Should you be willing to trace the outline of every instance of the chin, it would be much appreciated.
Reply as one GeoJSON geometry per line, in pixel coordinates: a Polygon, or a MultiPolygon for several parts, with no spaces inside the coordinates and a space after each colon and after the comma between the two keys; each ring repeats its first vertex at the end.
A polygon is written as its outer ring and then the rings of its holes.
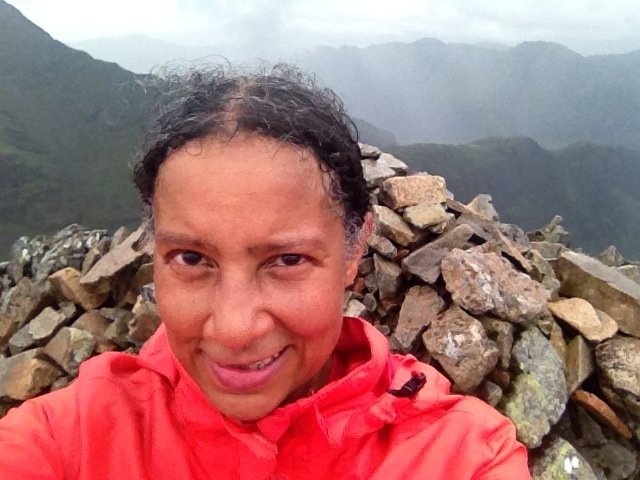
{"type": "Polygon", "coordinates": [[[279,402],[269,401],[259,398],[250,398],[254,395],[246,395],[245,398],[239,398],[243,396],[235,396],[224,401],[217,401],[211,399],[212,404],[225,416],[239,422],[251,422],[256,421],[268,415],[279,406],[279,402]]]}

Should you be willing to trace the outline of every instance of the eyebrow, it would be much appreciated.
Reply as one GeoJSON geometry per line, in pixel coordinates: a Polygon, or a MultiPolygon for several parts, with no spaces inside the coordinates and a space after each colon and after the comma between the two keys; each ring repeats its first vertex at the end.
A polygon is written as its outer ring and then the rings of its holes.
{"type": "MultiPolygon", "coordinates": [[[[252,255],[258,255],[276,251],[280,251],[295,250],[299,248],[325,249],[325,242],[318,238],[310,237],[303,237],[303,238],[272,240],[262,244],[248,247],[247,251],[252,255]]],[[[160,242],[179,245],[185,248],[192,248],[196,250],[208,249],[217,252],[218,248],[213,244],[204,240],[186,235],[167,231],[161,231],[154,234],[156,241],[160,242]]]]}
{"type": "Polygon", "coordinates": [[[180,245],[184,247],[196,249],[216,249],[214,245],[200,239],[186,235],[167,231],[154,232],[154,238],[155,242],[174,244],[180,245]]]}
{"type": "Polygon", "coordinates": [[[248,250],[250,254],[255,255],[263,254],[278,251],[278,252],[289,251],[294,251],[300,248],[325,249],[325,243],[319,239],[313,238],[302,238],[298,239],[277,241],[272,241],[259,245],[249,247],[248,250]]]}

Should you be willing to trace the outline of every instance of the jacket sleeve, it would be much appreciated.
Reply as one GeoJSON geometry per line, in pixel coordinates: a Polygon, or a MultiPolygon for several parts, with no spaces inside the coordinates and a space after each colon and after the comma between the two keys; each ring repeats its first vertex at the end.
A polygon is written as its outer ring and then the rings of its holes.
{"type": "MultiPolygon", "coordinates": [[[[62,480],[64,476],[64,467],[61,452],[62,447],[54,438],[46,406],[42,401],[27,401],[19,407],[12,409],[0,421],[0,479],[33,480],[62,480]]],[[[73,422],[72,417],[68,421],[73,422]]],[[[55,396],[51,400],[55,401],[55,396]]]]}
{"type": "Polygon", "coordinates": [[[480,436],[477,440],[478,447],[485,450],[486,463],[481,467],[472,480],[530,480],[531,476],[527,465],[527,451],[524,445],[516,440],[515,426],[506,418],[496,414],[486,422],[483,429],[479,431],[480,436]]]}

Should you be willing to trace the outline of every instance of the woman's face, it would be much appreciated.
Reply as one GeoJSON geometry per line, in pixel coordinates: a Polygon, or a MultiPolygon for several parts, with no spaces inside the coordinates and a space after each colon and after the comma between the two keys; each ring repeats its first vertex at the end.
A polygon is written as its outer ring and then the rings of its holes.
{"type": "Polygon", "coordinates": [[[260,136],[239,136],[227,143],[211,139],[191,143],[171,154],[160,168],[153,200],[155,237],[154,272],[159,314],[166,327],[170,344],[177,358],[212,403],[225,415],[243,421],[261,418],[282,404],[308,394],[309,390],[321,386],[330,355],[341,331],[343,291],[355,278],[359,254],[347,259],[343,225],[338,209],[331,203],[324,186],[326,181],[314,156],[306,150],[260,136]]]}

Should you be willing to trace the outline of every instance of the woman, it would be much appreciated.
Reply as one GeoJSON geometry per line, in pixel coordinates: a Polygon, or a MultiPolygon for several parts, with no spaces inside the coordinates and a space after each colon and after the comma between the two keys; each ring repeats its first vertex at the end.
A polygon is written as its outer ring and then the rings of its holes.
{"type": "Polygon", "coordinates": [[[371,224],[368,195],[362,175],[359,151],[340,101],[329,91],[320,90],[295,72],[277,70],[268,75],[194,74],[173,84],[176,99],[159,116],[155,141],[135,169],[135,182],[150,209],[154,236],[154,271],[158,309],[163,325],[143,348],[139,357],[107,353],[85,363],[72,386],[33,400],[10,412],[0,423],[0,477],[26,479],[211,479],[528,479],[525,448],[515,441],[513,425],[479,400],[449,394],[449,383],[433,369],[409,356],[390,355],[387,340],[363,320],[342,317],[343,292],[354,279],[371,224]]]}

